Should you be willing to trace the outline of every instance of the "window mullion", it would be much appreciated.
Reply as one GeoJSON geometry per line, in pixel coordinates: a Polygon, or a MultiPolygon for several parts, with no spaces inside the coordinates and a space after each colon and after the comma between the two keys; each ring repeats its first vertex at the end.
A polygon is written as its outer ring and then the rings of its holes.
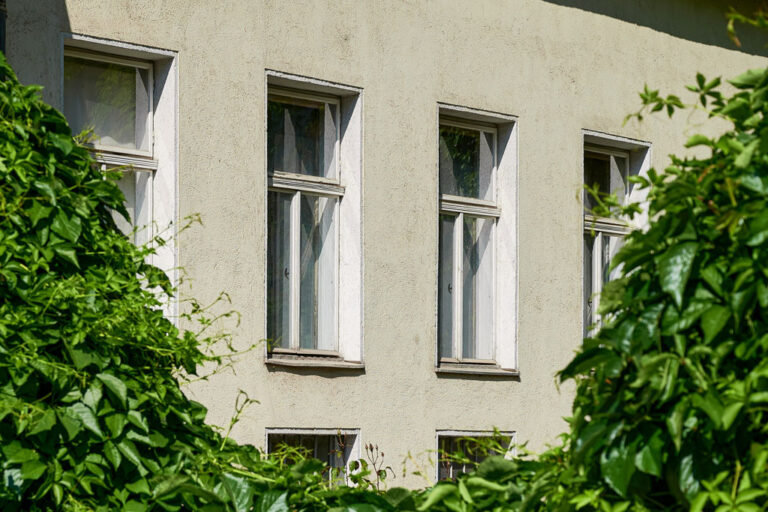
{"type": "Polygon", "coordinates": [[[290,344],[292,349],[298,350],[300,346],[299,306],[300,302],[300,215],[301,195],[301,191],[296,191],[293,195],[291,202],[290,227],[290,313],[290,344]]]}
{"type": "Polygon", "coordinates": [[[454,227],[454,240],[453,251],[454,269],[453,281],[454,285],[453,289],[454,293],[453,298],[453,331],[452,335],[453,347],[453,356],[457,359],[461,359],[463,354],[462,347],[463,321],[462,317],[463,313],[462,303],[463,299],[463,226],[464,214],[459,212],[454,227]]]}

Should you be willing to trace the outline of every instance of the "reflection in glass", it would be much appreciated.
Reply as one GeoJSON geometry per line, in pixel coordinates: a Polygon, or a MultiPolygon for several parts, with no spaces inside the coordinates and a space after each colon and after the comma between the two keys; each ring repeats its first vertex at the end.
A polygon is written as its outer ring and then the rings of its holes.
{"type": "Polygon", "coordinates": [[[440,126],[439,157],[440,193],[487,200],[493,200],[494,137],[492,133],[449,126],[440,126]]]}
{"type": "MultiPolygon", "coordinates": [[[[616,194],[620,203],[623,203],[626,195],[627,159],[623,157],[598,153],[586,152],[584,158],[584,184],[591,188],[598,185],[598,191],[602,194],[616,194]]],[[[585,211],[590,212],[596,205],[596,201],[589,192],[585,191],[584,196],[585,211]]]]}
{"type": "Polygon", "coordinates": [[[584,306],[583,317],[583,336],[587,338],[595,321],[593,305],[594,296],[593,281],[593,250],[595,241],[595,237],[590,235],[584,235],[583,260],[583,302],[584,306]]]}
{"type": "Polygon", "coordinates": [[[492,234],[493,220],[465,216],[463,227],[463,271],[462,322],[462,358],[469,359],[493,360],[493,333],[492,328],[494,324],[493,301],[493,283],[492,279],[493,267],[492,234]]]}
{"type": "Polygon", "coordinates": [[[335,166],[336,142],[337,138],[336,117],[337,105],[330,103],[326,103],[271,96],[268,102],[268,125],[267,129],[268,145],[268,172],[278,171],[330,178],[334,178],[336,173],[335,166]]]}
{"type": "Polygon", "coordinates": [[[457,479],[461,473],[470,473],[475,467],[489,456],[499,455],[505,457],[506,451],[502,449],[511,445],[511,437],[502,435],[494,436],[494,443],[470,437],[444,436],[439,436],[438,480],[457,479]],[[461,457],[455,457],[454,454],[461,454],[461,457]]]}
{"type": "Polygon", "coordinates": [[[64,57],[64,113],[74,134],[90,128],[94,131],[95,143],[101,146],[148,151],[150,147],[148,124],[150,111],[149,80],[149,71],[142,68],[70,57],[64,57]]]}
{"type": "Polygon", "coordinates": [[[299,316],[300,331],[299,336],[300,347],[330,350],[335,350],[335,313],[336,267],[335,224],[334,220],[336,199],[302,194],[300,208],[300,293],[299,316]]]}
{"type": "Polygon", "coordinates": [[[439,283],[438,302],[438,340],[440,357],[454,357],[452,343],[453,311],[453,260],[454,226],[457,216],[442,214],[440,218],[439,229],[439,256],[438,279],[439,283]]]}
{"type": "Polygon", "coordinates": [[[339,434],[334,435],[288,434],[268,434],[268,452],[272,453],[279,450],[282,446],[301,449],[310,457],[317,459],[326,464],[327,477],[333,483],[341,485],[345,480],[346,463],[350,457],[355,439],[354,435],[339,434]]]}
{"type": "Polygon", "coordinates": [[[290,229],[291,195],[269,191],[268,197],[267,286],[267,337],[274,342],[276,347],[290,348],[290,229]]]}

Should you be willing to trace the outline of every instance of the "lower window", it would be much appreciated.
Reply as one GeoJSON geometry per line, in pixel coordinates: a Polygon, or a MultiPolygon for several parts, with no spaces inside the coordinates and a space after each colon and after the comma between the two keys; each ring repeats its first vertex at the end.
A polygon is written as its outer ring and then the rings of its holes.
{"type": "Polygon", "coordinates": [[[271,453],[284,449],[297,449],[301,451],[307,456],[317,459],[326,464],[326,475],[329,481],[342,483],[347,481],[350,461],[359,458],[358,431],[346,429],[315,429],[307,430],[285,429],[272,429],[267,431],[267,452],[271,453]]]}
{"type": "Polygon", "coordinates": [[[143,245],[151,241],[153,233],[152,211],[152,171],[120,169],[121,177],[116,183],[125,196],[125,207],[130,216],[130,223],[123,216],[116,212],[113,215],[117,227],[137,245],[143,245]]]}
{"type": "Polygon", "coordinates": [[[273,341],[273,349],[337,351],[336,335],[337,245],[337,198],[309,194],[300,191],[286,192],[270,191],[268,197],[268,241],[267,300],[268,338],[273,341]]]}
{"type": "Polygon", "coordinates": [[[512,456],[514,451],[514,432],[494,432],[446,431],[438,433],[437,439],[438,445],[438,465],[437,472],[438,480],[455,479],[461,474],[470,472],[487,457],[495,455],[512,456]]]}
{"type": "Polygon", "coordinates": [[[462,213],[453,215],[444,213],[440,215],[439,294],[438,298],[439,350],[441,360],[468,362],[494,362],[494,271],[494,231],[496,219],[472,216],[462,213]]]}

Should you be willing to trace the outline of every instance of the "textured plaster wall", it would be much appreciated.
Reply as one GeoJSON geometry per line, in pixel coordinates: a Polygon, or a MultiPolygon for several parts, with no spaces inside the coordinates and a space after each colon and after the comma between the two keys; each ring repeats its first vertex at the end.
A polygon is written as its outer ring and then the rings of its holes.
{"type": "Polygon", "coordinates": [[[435,429],[511,430],[537,450],[565,429],[573,387],[555,388],[554,373],[567,363],[581,336],[582,208],[580,204],[582,128],[652,142],[652,165],[663,168],[668,153],[679,152],[691,121],[682,115],[671,122],[661,116],[623,126],[623,115],[638,108],[637,92],[646,83],[669,92],[680,92],[696,73],[731,76],[747,68],[766,65],[764,58],[697,41],[684,27],[706,23],[713,31],[725,30],[715,2],[675,1],[675,19],[667,19],[667,2],[646,2],[643,21],[664,19],[660,26],[582,8],[578,1],[500,0],[285,1],[91,0],[9,0],[8,55],[23,81],[45,85],[44,98],[56,105],[60,103],[61,33],[72,32],[177,51],[179,76],[179,215],[201,213],[204,225],[185,232],[179,242],[179,260],[187,275],[182,292],[208,302],[225,290],[243,319],[234,330],[236,347],[245,348],[264,337],[265,203],[264,114],[265,68],[357,86],[364,90],[363,147],[364,373],[302,370],[267,370],[262,349],[252,351],[235,361],[236,374],[227,371],[189,389],[191,394],[210,408],[210,420],[223,425],[230,418],[238,388],[262,402],[248,409],[235,431],[236,438],[262,446],[265,427],[360,428],[363,443],[376,442],[398,474],[397,485],[421,485],[423,479],[399,476],[407,452],[426,465],[425,452],[435,446],[435,429]],[[519,143],[519,381],[475,377],[439,378],[435,375],[437,251],[437,101],[518,116],[519,143]]]}

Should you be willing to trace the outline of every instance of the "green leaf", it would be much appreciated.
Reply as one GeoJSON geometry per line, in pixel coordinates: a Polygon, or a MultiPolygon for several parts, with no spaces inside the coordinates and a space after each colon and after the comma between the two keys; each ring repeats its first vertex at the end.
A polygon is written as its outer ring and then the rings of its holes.
{"type": "Polygon", "coordinates": [[[124,382],[120,379],[112,375],[104,373],[100,373],[95,376],[103,382],[107,389],[113,393],[115,397],[117,397],[123,407],[126,407],[127,393],[127,388],[124,382]]]}
{"type": "Polygon", "coordinates": [[[74,148],[74,142],[71,136],[68,136],[64,134],[54,133],[49,133],[48,138],[52,145],[57,148],[66,156],[70,154],[74,148]]]}
{"type": "Polygon", "coordinates": [[[37,225],[39,221],[47,217],[53,209],[52,207],[48,207],[44,206],[39,202],[37,200],[33,200],[32,205],[27,211],[33,228],[37,225]]]}
{"type": "Polygon", "coordinates": [[[456,485],[446,482],[440,482],[430,489],[427,494],[425,500],[418,508],[419,511],[424,511],[429,509],[447,497],[453,494],[457,491],[456,485]]]}
{"type": "Polygon", "coordinates": [[[662,430],[656,430],[651,437],[644,442],[641,449],[637,453],[635,457],[635,465],[640,471],[657,477],[661,477],[663,460],[663,449],[664,445],[663,434],[662,430]]]}
{"type": "Polygon", "coordinates": [[[663,290],[671,295],[675,302],[678,308],[682,307],[683,294],[686,286],[698,247],[698,242],[684,242],[673,246],[661,255],[657,261],[660,282],[663,290]]]}
{"type": "Polygon", "coordinates": [[[114,469],[118,469],[122,460],[120,453],[116,446],[111,441],[107,441],[103,447],[103,451],[107,459],[112,465],[114,469]]]}
{"type": "Polygon", "coordinates": [[[100,439],[104,439],[104,435],[99,425],[98,420],[92,410],[82,402],[78,402],[67,408],[70,414],[81,421],[85,428],[96,434],[100,439]]]}
{"type": "Polygon", "coordinates": [[[666,419],[666,423],[670,434],[677,450],[679,451],[681,447],[683,428],[683,423],[688,411],[689,407],[688,399],[683,399],[676,404],[671,412],[666,419]]]}
{"type": "Polygon", "coordinates": [[[54,252],[63,259],[67,261],[79,269],[79,263],[75,249],[68,246],[64,246],[58,245],[53,247],[54,252]]]}
{"type": "Polygon", "coordinates": [[[147,472],[143,465],[138,451],[135,445],[131,441],[124,439],[118,443],[117,447],[121,454],[137,468],[140,474],[146,474],[147,472]]]}
{"type": "Polygon", "coordinates": [[[82,225],[80,218],[76,215],[68,216],[61,208],[55,216],[51,226],[52,231],[72,243],[76,242],[81,233],[82,225]]]}
{"type": "Polygon", "coordinates": [[[148,505],[144,503],[138,502],[134,500],[129,500],[125,505],[122,512],[146,512],[148,509],[148,505]]]}
{"type": "Polygon", "coordinates": [[[621,496],[626,497],[630,482],[635,470],[635,444],[626,445],[624,438],[620,443],[612,445],[601,453],[600,460],[601,473],[604,480],[621,496]]]}
{"type": "Polygon", "coordinates": [[[32,460],[22,464],[21,469],[21,475],[23,479],[28,480],[36,480],[42,476],[45,472],[47,468],[46,464],[38,460],[32,460]]]}
{"type": "Polygon", "coordinates": [[[30,461],[38,460],[39,456],[35,450],[21,447],[23,446],[17,441],[12,441],[12,442],[2,447],[2,452],[5,457],[5,462],[10,463],[22,463],[30,461]]]}
{"type": "Polygon", "coordinates": [[[579,375],[586,373],[611,361],[620,358],[613,350],[598,347],[582,351],[576,355],[566,368],[561,371],[559,376],[561,382],[579,375]]]}
{"type": "Polygon", "coordinates": [[[127,423],[127,419],[125,415],[120,413],[114,413],[106,416],[104,420],[110,432],[112,438],[118,438],[122,432],[124,428],[127,423]]]}
{"type": "Polygon", "coordinates": [[[56,424],[56,416],[54,410],[49,408],[45,410],[45,411],[33,425],[33,426],[28,432],[29,435],[33,435],[48,431],[56,424]]]}
{"type": "Polygon", "coordinates": [[[743,406],[743,402],[736,402],[728,405],[724,408],[722,418],[722,428],[725,430],[731,429],[730,428],[737,417],[743,406]]]}
{"type": "Polygon", "coordinates": [[[715,426],[719,428],[721,425],[723,413],[723,408],[722,404],[711,387],[704,396],[697,394],[692,396],[691,401],[693,406],[702,410],[709,416],[715,426]]]}
{"type": "Polygon", "coordinates": [[[732,79],[728,80],[729,83],[738,88],[743,89],[753,87],[762,81],[766,75],[766,71],[763,69],[752,69],[745,72],[732,79]]]}
{"type": "Polygon", "coordinates": [[[701,318],[702,329],[705,335],[704,340],[705,343],[710,343],[724,327],[730,317],[731,313],[729,309],[723,306],[715,305],[704,312],[701,318]]]}
{"type": "Polygon", "coordinates": [[[272,489],[263,493],[258,500],[255,507],[254,512],[289,512],[289,508],[287,502],[287,491],[272,489]]]}
{"type": "Polygon", "coordinates": [[[222,481],[226,490],[232,501],[234,507],[237,512],[249,512],[253,501],[254,489],[250,481],[244,477],[227,473],[222,474],[222,481]]]}
{"type": "Polygon", "coordinates": [[[688,148],[697,146],[702,145],[710,146],[714,145],[713,141],[709,138],[705,136],[700,134],[696,134],[689,138],[687,142],[685,143],[685,147],[688,148]]]}
{"type": "Polygon", "coordinates": [[[394,508],[400,510],[413,510],[415,507],[412,490],[401,487],[395,487],[386,491],[383,496],[386,501],[394,508]]]}

